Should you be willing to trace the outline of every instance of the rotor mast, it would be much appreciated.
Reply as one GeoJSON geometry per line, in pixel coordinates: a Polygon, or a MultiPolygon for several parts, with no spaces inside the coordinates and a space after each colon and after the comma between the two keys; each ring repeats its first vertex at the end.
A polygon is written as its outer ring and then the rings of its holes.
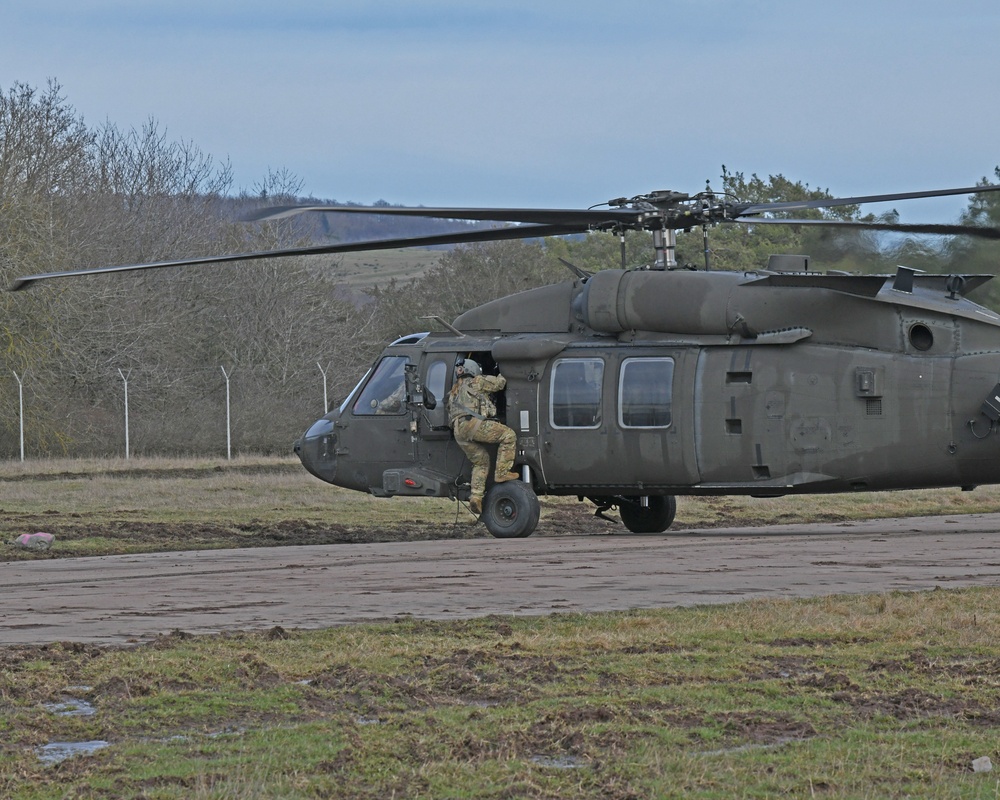
{"type": "Polygon", "coordinates": [[[687,211],[686,206],[691,199],[686,193],[667,190],[662,190],[630,198],[618,198],[607,203],[609,207],[619,209],[629,208],[637,215],[635,221],[627,227],[650,230],[653,238],[654,260],[650,268],[654,270],[669,270],[677,267],[676,252],[677,239],[676,234],[677,225],[676,220],[681,214],[687,211]]]}
{"type": "Polygon", "coordinates": [[[653,230],[654,260],[652,270],[667,270],[676,268],[677,264],[676,257],[676,230],[659,228],[653,230]]]}

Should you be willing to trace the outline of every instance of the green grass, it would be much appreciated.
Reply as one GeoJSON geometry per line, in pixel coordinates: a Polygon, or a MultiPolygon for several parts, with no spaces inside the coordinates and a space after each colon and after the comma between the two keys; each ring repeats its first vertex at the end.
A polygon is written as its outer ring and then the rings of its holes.
{"type": "Polygon", "coordinates": [[[1000,758],[995,730],[1000,721],[1000,589],[754,602],[692,609],[446,622],[409,621],[317,631],[194,637],[174,634],[147,646],[123,650],[72,645],[0,649],[0,703],[4,756],[0,763],[0,796],[16,798],[97,797],[353,797],[586,798],[823,796],[839,798],[996,797],[997,778],[970,771],[973,758],[1000,758]],[[52,766],[41,765],[33,749],[46,741],[105,739],[111,747],[52,766]],[[76,690],[98,708],[93,717],[57,717],[41,705],[76,690]]]}

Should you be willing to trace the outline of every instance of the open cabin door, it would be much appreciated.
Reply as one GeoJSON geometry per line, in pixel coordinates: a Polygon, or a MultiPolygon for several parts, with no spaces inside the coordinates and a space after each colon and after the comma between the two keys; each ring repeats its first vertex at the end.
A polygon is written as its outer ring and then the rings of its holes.
{"type": "Polygon", "coordinates": [[[468,481],[471,469],[462,450],[456,444],[450,427],[447,406],[448,396],[454,380],[454,366],[461,353],[453,351],[430,351],[423,354],[417,373],[419,382],[423,390],[423,402],[414,405],[417,457],[421,468],[443,476],[453,485],[468,481]],[[433,403],[427,402],[429,397],[433,397],[433,403]]]}

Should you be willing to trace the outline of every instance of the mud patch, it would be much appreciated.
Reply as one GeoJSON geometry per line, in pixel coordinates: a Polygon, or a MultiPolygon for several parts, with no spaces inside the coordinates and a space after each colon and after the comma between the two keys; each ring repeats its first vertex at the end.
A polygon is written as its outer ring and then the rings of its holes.
{"type": "Polygon", "coordinates": [[[415,679],[411,680],[396,676],[388,676],[371,672],[345,663],[333,665],[319,673],[309,677],[307,700],[313,708],[321,705],[317,700],[333,701],[339,708],[354,711],[358,718],[378,719],[381,715],[427,707],[434,703],[433,695],[415,679]]]}
{"type": "Polygon", "coordinates": [[[337,524],[291,519],[272,522],[250,522],[233,525],[202,523],[167,523],[119,520],[98,522],[71,520],[67,514],[43,518],[27,517],[16,520],[19,527],[43,528],[55,535],[56,545],[48,551],[31,551],[8,544],[0,544],[0,557],[4,560],[27,560],[87,556],[98,554],[176,551],[186,550],[417,541],[443,539],[486,538],[488,534],[483,526],[442,526],[436,523],[416,521],[408,522],[405,528],[353,528],[337,524]],[[95,551],[94,540],[101,540],[107,544],[95,551]]]}
{"type": "Polygon", "coordinates": [[[933,657],[922,650],[917,650],[904,659],[896,659],[872,662],[867,669],[871,673],[882,673],[889,675],[911,674],[934,677],[938,676],[962,680],[968,684],[974,684],[984,682],[994,686],[1000,676],[1000,658],[951,658],[933,657]]]}
{"type": "Polygon", "coordinates": [[[851,705],[857,714],[865,718],[888,716],[901,721],[909,721],[931,717],[964,718],[981,715],[986,710],[977,702],[962,698],[950,698],[912,687],[896,692],[873,691],[863,692],[838,692],[833,695],[833,699],[851,705]]]}
{"type": "MultiPolygon", "coordinates": [[[[231,524],[199,522],[156,522],[128,519],[96,520],[72,513],[52,513],[16,515],[9,523],[18,529],[45,530],[55,536],[55,545],[47,551],[31,551],[0,541],[0,560],[32,560],[127,553],[290,546],[380,543],[479,538],[491,538],[483,524],[463,521],[450,525],[417,519],[402,520],[393,527],[363,527],[293,518],[274,521],[249,520],[231,524]]],[[[589,504],[560,504],[542,499],[543,516],[535,536],[550,536],[613,533],[627,533],[623,525],[594,517],[589,504]]]]}
{"type": "Polygon", "coordinates": [[[770,716],[749,712],[732,712],[714,717],[713,722],[720,726],[726,737],[740,741],[766,745],[784,743],[795,740],[803,740],[817,736],[817,730],[807,721],[781,714],[770,716]]]}

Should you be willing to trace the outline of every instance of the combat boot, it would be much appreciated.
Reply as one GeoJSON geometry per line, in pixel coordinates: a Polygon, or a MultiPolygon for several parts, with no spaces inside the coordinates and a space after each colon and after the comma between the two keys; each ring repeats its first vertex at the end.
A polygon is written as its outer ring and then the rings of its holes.
{"type": "Polygon", "coordinates": [[[520,479],[520,475],[515,472],[508,472],[508,473],[500,475],[495,476],[494,481],[496,483],[501,483],[513,480],[517,480],[520,479]]]}
{"type": "Polygon", "coordinates": [[[483,498],[474,496],[469,499],[469,508],[476,516],[480,516],[482,513],[482,508],[483,498]]]}

